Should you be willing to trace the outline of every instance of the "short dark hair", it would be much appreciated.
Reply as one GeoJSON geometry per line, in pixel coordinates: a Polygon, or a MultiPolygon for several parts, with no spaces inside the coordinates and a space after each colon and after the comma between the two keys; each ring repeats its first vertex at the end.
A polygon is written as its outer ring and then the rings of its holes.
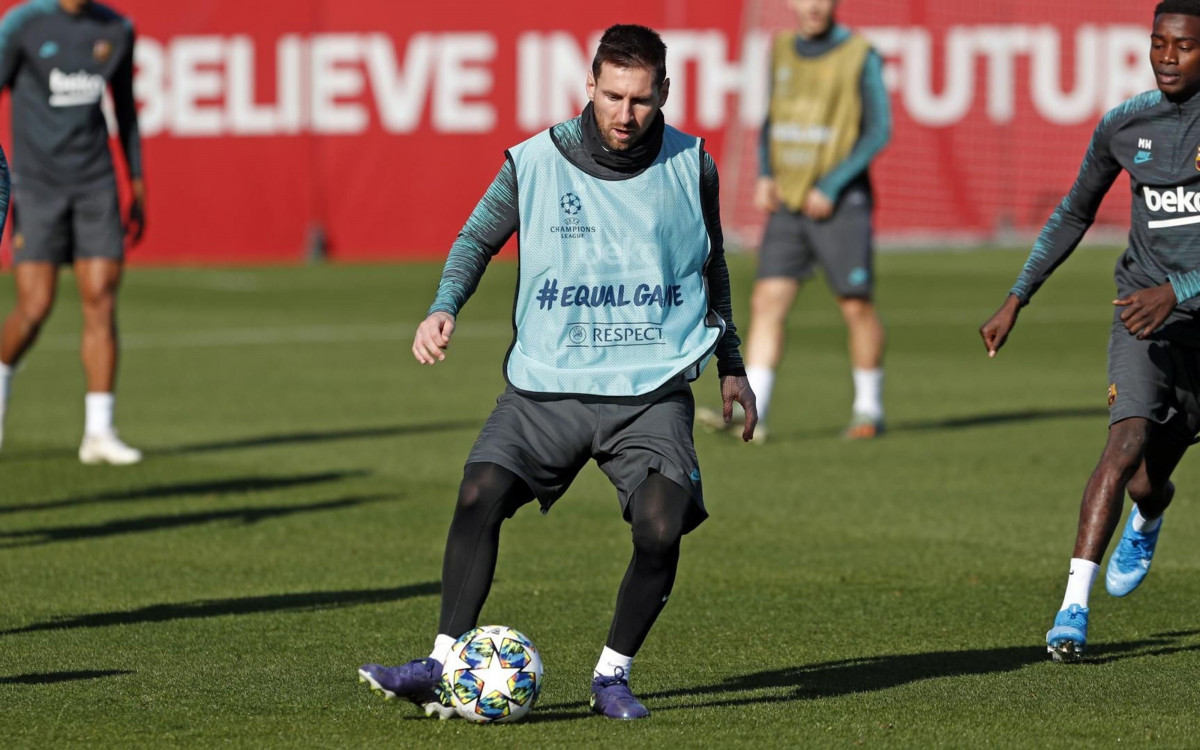
{"type": "Polygon", "coordinates": [[[1163,0],[1156,7],[1154,13],[1155,17],[1164,14],[1178,14],[1196,16],[1200,16],[1200,0],[1163,0]]]}
{"type": "Polygon", "coordinates": [[[602,36],[592,64],[592,71],[594,78],[599,79],[602,65],[606,63],[625,68],[642,68],[654,71],[654,84],[659,87],[666,78],[666,46],[657,32],[645,26],[628,24],[618,24],[608,28],[602,36]]]}

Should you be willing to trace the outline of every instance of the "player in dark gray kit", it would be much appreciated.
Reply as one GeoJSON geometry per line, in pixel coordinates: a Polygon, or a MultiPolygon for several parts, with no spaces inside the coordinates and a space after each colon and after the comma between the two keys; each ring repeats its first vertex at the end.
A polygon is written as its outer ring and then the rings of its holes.
{"type": "Polygon", "coordinates": [[[144,228],[145,188],[133,88],[134,29],[129,21],[110,8],[88,0],[30,0],[9,10],[0,23],[0,85],[12,90],[13,252],[16,303],[0,331],[0,442],[14,370],[34,341],[54,302],[59,265],[72,264],[81,298],[84,320],[81,351],[87,382],[85,434],[78,455],[84,463],[132,464],[140,460],[142,454],[119,439],[113,425],[115,375],[117,367],[116,297],[122,274],[125,242],[138,243],[144,228]],[[123,227],[106,122],[100,105],[106,86],[111,89],[120,139],[131,178],[128,220],[123,227]]]}
{"type": "Polygon", "coordinates": [[[623,515],[632,528],[633,555],[620,589],[608,638],[592,677],[592,710],[612,719],[638,719],[649,713],[628,687],[633,659],[665,604],[674,584],[682,538],[705,519],[699,468],[692,440],[694,403],[689,385],[711,353],[716,355],[726,419],[737,401],[748,414],[742,439],[751,440],[757,413],[738,349],[720,226],[717,171],[701,140],[667,126],[660,111],[667,98],[666,49],[656,32],[641,26],[614,26],[604,33],[585,86],[591,102],[580,115],[509,149],[507,161],[452,246],[433,307],[415,335],[412,353],[421,364],[443,361],[459,312],[476,287],[491,257],[517,232],[520,240],[520,276],[513,314],[514,338],[503,367],[508,384],[468,457],[444,555],[441,616],[431,656],[396,667],[367,664],[359,676],[389,697],[400,696],[444,717],[451,713],[437,683],[454,639],[476,626],[495,571],[501,523],[534,499],[548,511],[587,462],[594,459],[616,487],[623,515]]]}
{"type": "Polygon", "coordinates": [[[1139,585],[1150,568],[1164,514],[1176,490],[1169,478],[1200,428],[1200,229],[1200,0],[1164,0],[1155,9],[1150,58],[1159,90],[1140,94],[1107,113],[1097,127],[1073,187],[1046,224],[1005,304],[979,329],[989,356],[996,356],[1016,322],[1019,310],[1079,243],[1109,188],[1122,169],[1130,174],[1132,206],[1128,248],[1117,263],[1115,278],[1117,292],[1108,352],[1110,426],[1107,443],[1084,492],[1066,594],[1047,637],[1047,648],[1055,660],[1075,660],[1085,651],[1087,638],[1089,592],[1108,544],[1120,520],[1126,490],[1135,504],[1106,572],[1106,588],[1113,596],[1125,596],[1139,585]]]}

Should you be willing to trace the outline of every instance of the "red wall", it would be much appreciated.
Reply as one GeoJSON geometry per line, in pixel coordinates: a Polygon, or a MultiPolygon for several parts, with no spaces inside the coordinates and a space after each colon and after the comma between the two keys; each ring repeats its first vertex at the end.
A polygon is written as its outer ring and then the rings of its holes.
{"type": "MultiPolygon", "coordinates": [[[[601,3],[461,1],[450,3],[398,3],[393,0],[113,0],[134,19],[140,35],[138,81],[150,206],[147,241],[130,258],[141,263],[299,261],[311,227],[323,227],[335,259],[442,257],[503,159],[502,150],[555,121],[572,116],[583,103],[583,73],[599,31],[615,21],[647,24],[665,33],[673,82],[669,122],[705,137],[722,170],[726,224],[732,234],[752,243],[760,220],[745,200],[754,172],[755,125],[763,115],[767,31],[789,23],[783,0],[753,3],[768,9],[748,20],[740,1],[648,0],[616,12],[601,3]]],[[[943,0],[844,0],[841,19],[867,31],[885,57],[896,122],[894,142],[873,170],[879,194],[878,230],[886,238],[994,236],[1007,230],[1034,232],[1069,185],[1099,114],[1122,99],[1153,84],[1145,59],[1152,3],[1109,0],[1049,4],[1024,0],[966,3],[943,0]]],[[[1108,203],[1101,220],[1116,226],[1127,220],[1127,197],[1108,203]]]]}

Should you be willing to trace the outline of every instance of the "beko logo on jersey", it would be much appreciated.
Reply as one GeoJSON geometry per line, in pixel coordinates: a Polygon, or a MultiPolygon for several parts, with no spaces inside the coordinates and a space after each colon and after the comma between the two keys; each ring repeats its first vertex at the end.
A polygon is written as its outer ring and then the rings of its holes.
{"type": "Polygon", "coordinates": [[[1148,221],[1148,228],[1162,228],[1200,223],[1200,193],[1185,190],[1180,186],[1172,190],[1161,191],[1146,187],[1143,191],[1144,200],[1147,208],[1151,211],[1171,214],[1180,213],[1190,213],[1194,215],[1164,220],[1148,221]]]}
{"type": "Polygon", "coordinates": [[[101,100],[105,86],[105,79],[100,75],[88,73],[84,71],[68,74],[56,68],[50,72],[49,85],[51,95],[49,102],[52,107],[66,107],[96,104],[101,100]]]}

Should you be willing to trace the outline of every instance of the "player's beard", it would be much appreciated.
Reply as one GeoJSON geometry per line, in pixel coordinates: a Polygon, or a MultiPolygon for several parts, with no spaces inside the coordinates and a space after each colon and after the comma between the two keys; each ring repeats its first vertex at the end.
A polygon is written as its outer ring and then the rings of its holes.
{"type": "Polygon", "coordinates": [[[647,125],[634,132],[630,138],[624,141],[618,140],[612,132],[611,126],[601,126],[600,132],[605,145],[609,150],[613,151],[622,152],[627,151],[640,142],[645,135],[649,122],[647,125]]]}

